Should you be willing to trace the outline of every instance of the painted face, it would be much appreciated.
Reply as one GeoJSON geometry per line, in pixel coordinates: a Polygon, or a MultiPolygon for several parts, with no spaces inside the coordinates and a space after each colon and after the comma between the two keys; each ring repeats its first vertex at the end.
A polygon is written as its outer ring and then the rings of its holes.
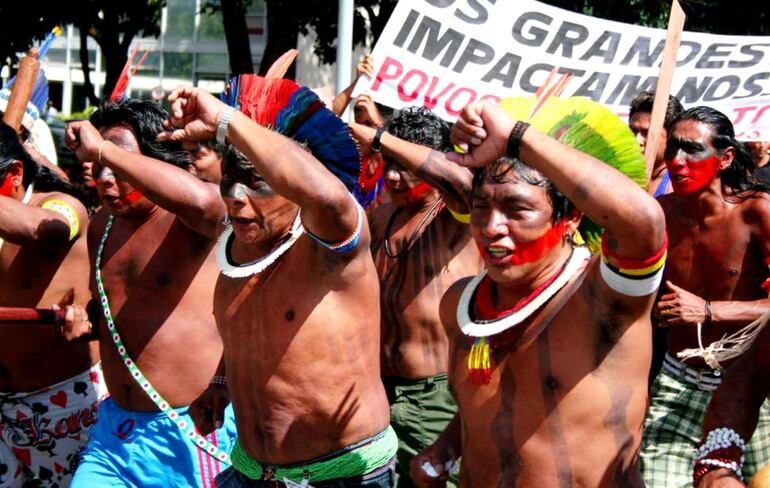
{"type": "Polygon", "coordinates": [[[678,123],[672,129],[667,145],[665,159],[674,192],[683,195],[689,195],[701,192],[705,188],[714,182],[723,164],[723,159],[711,143],[711,128],[706,124],[690,120],[685,120],[678,123]]]}
{"type": "Polygon", "coordinates": [[[7,197],[11,197],[12,193],[13,193],[14,187],[12,180],[12,176],[9,171],[5,177],[0,188],[0,195],[7,197]]]}
{"type": "Polygon", "coordinates": [[[486,181],[474,189],[471,214],[471,233],[486,264],[489,276],[494,281],[525,285],[533,281],[558,258],[560,250],[566,245],[564,235],[574,229],[573,225],[564,219],[554,225],[551,221],[553,209],[545,189],[513,177],[500,183],[486,181]]]}
{"type": "Polygon", "coordinates": [[[274,192],[269,186],[257,173],[250,162],[235,162],[233,158],[226,157],[222,163],[222,179],[220,183],[220,193],[226,205],[235,237],[238,241],[249,244],[257,244],[270,243],[281,237],[291,224],[296,215],[297,209],[296,205],[274,192]]]}
{"type": "Polygon", "coordinates": [[[418,204],[432,197],[435,189],[412,173],[391,160],[384,158],[385,162],[384,169],[384,183],[391,197],[391,201],[398,207],[405,207],[418,204]]]}
{"type": "MultiPolygon", "coordinates": [[[[92,168],[96,188],[102,203],[109,213],[117,217],[127,217],[133,215],[145,214],[155,206],[129,183],[119,178],[111,169],[94,162],[92,168]]],[[[102,136],[128,152],[140,152],[138,142],[132,131],[123,125],[101,130],[102,136]]]]}

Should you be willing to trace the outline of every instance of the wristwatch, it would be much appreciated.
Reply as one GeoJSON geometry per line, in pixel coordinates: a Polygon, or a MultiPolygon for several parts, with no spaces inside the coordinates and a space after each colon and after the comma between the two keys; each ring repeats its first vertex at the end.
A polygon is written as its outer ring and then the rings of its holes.
{"type": "Polygon", "coordinates": [[[381,140],[382,135],[386,132],[385,127],[378,127],[372,142],[372,151],[375,153],[379,153],[382,151],[381,140]]]}

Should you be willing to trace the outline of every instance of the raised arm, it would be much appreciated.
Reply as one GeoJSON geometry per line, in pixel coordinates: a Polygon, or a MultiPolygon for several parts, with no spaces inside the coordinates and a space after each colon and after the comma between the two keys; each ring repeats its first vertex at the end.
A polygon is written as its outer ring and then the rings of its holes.
{"type": "Polygon", "coordinates": [[[517,134],[511,134],[517,122],[495,105],[481,103],[468,105],[452,130],[452,141],[461,147],[470,148],[470,152],[465,154],[450,154],[449,158],[467,167],[481,167],[501,157],[508,155],[509,137],[513,135],[514,147],[518,141],[518,158],[539,171],[548,178],[583,212],[594,221],[605,228],[607,242],[614,253],[632,259],[644,260],[656,254],[663,245],[665,233],[665,222],[662,210],[656,201],[630,179],[610,166],[566,145],[531,127],[525,130],[517,142],[517,134]]]}
{"type": "Polygon", "coordinates": [[[150,200],[168,211],[177,215],[188,228],[208,237],[216,237],[217,225],[225,215],[225,208],[216,186],[202,181],[183,169],[143,155],[137,150],[128,150],[122,142],[115,143],[104,139],[98,130],[87,120],[68,124],[66,131],[66,142],[81,161],[95,161],[113,171],[116,176],[129,183],[150,200]]]}
{"type": "Polygon", "coordinates": [[[372,56],[367,53],[359,62],[356,67],[356,76],[349,86],[335,96],[332,102],[332,109],[336,115],[341,116],[350,102],[354,88],[361,76],[364,75],[371,77],[374,75],[374,62],[372,56]]]}
{"type": "MultiPolygon", "coordinates": [[[[261,177],[265,180],[272,190],[299,205],[302,209],[303,225],[315,235],[328,242],[340,242],[348,238],[357,227],[360,218],[358,206],[342,183],[305,149],[292,140],[261,126],[236,110],[225,130],[227,141],[245,154],[261,177]]],[[[170,123],[178,130],[162,135],[162,139],[177,140],[189,139],[198,140],[215,137],[217,127],[223,114],[229,107],[209,93],[195,88],[179,88],[172,93],[169,98],[172,103],[170,123]]],[[[365,243],[357,249],[367,248],[365,243]]]]}
{"type": "MultiPolygon", "coordinates": [[[[470,209],[470,196],[472,177],[471,171],[448,160],[444,154],[433,149],[406,141],[384,131],[380,138],[381,149],[383,154],[431,185],[441,191],[448,206],[454,211],[460,213],[468,213],[470,209]]],[[[357,123],[350,123],[351,132],[359,143],[362,154],[371,154],[373,143],[377,130],[357,123]]]]}

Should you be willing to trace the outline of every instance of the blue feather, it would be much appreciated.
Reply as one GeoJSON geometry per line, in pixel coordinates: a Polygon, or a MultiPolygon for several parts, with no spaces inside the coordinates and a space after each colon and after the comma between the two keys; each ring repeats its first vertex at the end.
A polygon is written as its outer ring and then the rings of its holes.
{"type": "Polygon", "coordinates": [[[237,109],[240,108],[239,100],[240,90],[240,76],[236,76],[231,78],[227,84],[225,91],[219,96],[221,100],[228,105],[237,109]]]}

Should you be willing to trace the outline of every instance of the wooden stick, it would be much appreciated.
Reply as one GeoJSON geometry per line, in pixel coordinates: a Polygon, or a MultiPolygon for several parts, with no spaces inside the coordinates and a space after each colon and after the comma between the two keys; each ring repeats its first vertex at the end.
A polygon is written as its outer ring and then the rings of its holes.
{"type": "Polygon", "coordinates": [[[63,321],[65,314],[65,310],[59,310],[32,308],[8,307],[0,307],[0,325],[4,324],[13,323],[40,324],[54,325],[63,321]]]}
{"type": "Polygon", "coordinates": [[[648,182],[652,174],[658,147],[662,142],[660,138],[660,129],[663,127],[674,70],[676,66],[678,51],[685,20],[685,15],[678,0],[672,0],[666,40],[663,55],[663,59],[658,78],[645,151],[645,158],[648,182]]]}
{"type": "Polygon", "coordinates": [[[27,56],[21,59],[6,110],[3,116],[3,122],[21,133],[21,125],[35,82],[40,65],[40,63],[37,58],[38,53],[37,49],[33,48],[28,51],[27,56]]]}

